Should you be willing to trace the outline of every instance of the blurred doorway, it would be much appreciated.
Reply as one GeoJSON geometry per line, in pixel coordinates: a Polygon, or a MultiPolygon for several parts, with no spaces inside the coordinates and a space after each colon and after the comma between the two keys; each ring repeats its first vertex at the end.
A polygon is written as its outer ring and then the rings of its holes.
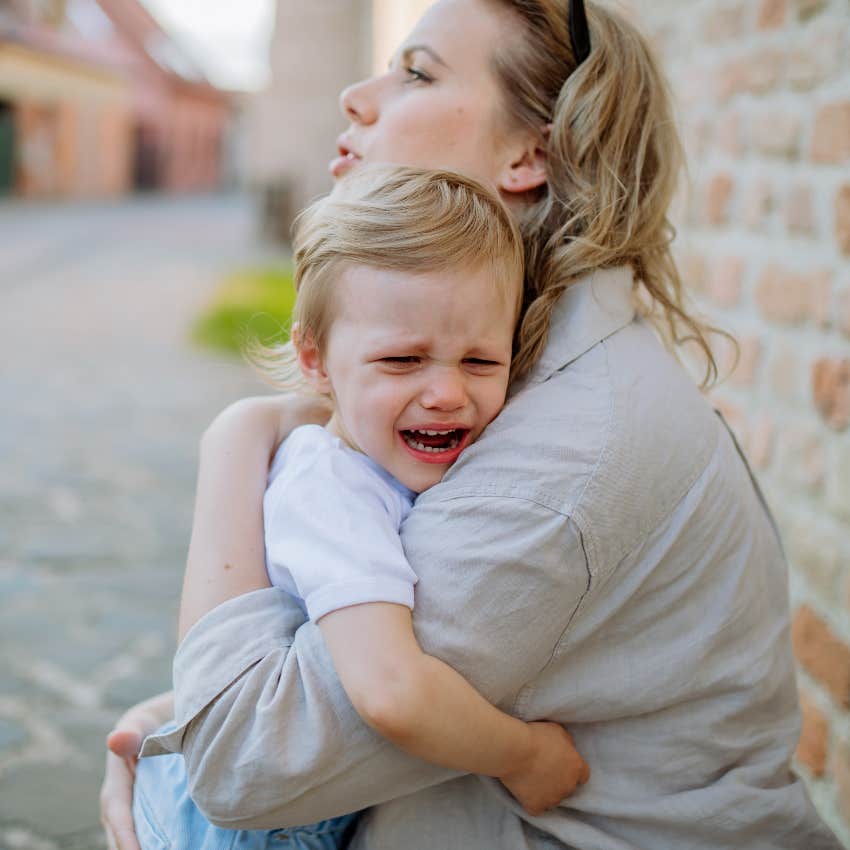
{"type": "Polygon", "coordinates": [[[160,188],[161,184],[160,153],[157,135],[154,129],[146,124],[138,124],[135,131],[134,187],[141,191],[148,191],[160,188]]]}
{"type": "Polygon", "coordinates": [[[14,190],[16,154],[15,150],[15,123],[14,110],[11,103],[4,101],[0,101],[0,196],[9,194],[14,190]]]}

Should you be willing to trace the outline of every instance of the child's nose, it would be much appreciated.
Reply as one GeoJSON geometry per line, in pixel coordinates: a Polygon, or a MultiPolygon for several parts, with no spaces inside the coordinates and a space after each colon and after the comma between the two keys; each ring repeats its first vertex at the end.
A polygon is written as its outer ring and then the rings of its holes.
{"type": "Polygon", "coordinates": [[[427,409],[437,409],[443,411],[457,410],[465,406],[467,399],[466,386],[462,375],[453,369],[442,369],[432,376],[422,394],[421,403],[427,409]]]}

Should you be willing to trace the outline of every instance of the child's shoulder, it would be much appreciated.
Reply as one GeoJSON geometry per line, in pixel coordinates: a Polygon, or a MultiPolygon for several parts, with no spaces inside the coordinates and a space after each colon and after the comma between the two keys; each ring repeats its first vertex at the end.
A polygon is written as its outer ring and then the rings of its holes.
{"type": "Polygon", "coordinates": [[[348,491],[359,494],[360,498],[405,510],[413,500],[390,475],[364,454],[349,447],[338,437],[320,425],[304,425],[293,430],[277,451],[270,470],[267,492],[284,490],[293,498],[302,498],[311,492],[340,495],[348,491]]]}

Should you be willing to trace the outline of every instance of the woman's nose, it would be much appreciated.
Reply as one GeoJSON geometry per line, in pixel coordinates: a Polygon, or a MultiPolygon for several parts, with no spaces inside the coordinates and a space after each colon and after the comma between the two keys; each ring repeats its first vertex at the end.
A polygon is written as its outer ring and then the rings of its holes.
{"type": "Polygon", "coordinates": [[[348,120],[356,124],[367,125],[372,123],[376,120],[378,112],[377,105],[376,77],[372,77],[346,87],[340,94],[340,109],[348,120]]]}
{"type": "Polygon", "coordinates": [[[453,370],[443,370],[430,379],[421,396],[421,403],[423,408],[444,411],[453,411],[463,408],[467,402],[466,386],[462,376],[453,370]]]}

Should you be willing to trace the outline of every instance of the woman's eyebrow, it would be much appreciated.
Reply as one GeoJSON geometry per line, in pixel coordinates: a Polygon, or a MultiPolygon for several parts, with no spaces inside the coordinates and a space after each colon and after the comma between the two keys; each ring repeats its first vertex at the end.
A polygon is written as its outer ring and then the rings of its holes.
{"type": "Polygon", "coordinates": [[[400,57],[401,60],[407,60],[411,59],[413,54],[417,52],[424,52],[430,56],[434,61],[445,68],[450,69],[449,66],[435,50],[426,44],[415,44],[406,46],[401,52],[400,57]]]}

